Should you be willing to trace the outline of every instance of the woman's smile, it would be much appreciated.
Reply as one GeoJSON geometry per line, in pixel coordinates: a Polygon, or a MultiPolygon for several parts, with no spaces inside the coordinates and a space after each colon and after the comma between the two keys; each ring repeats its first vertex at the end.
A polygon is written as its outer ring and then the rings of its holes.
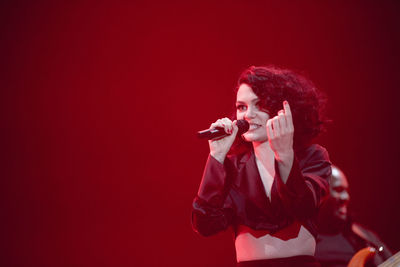
{"type": "Polygon", "coordinates": [[[260,124],[250,122],[249,125],[249,130],[247,131],[252,131],[257,129],[263,126],[260,124]]]}

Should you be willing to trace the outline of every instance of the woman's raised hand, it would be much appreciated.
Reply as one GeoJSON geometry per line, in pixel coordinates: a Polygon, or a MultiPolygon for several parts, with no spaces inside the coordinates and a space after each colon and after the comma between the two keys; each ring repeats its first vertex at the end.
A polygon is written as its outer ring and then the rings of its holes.
{"type": "Polygon", "coordinates": [[[212,156],[221,163],[223,163],[227,154],[229,151],[234,141],[238,131],[238,127],[236,125],[236,120],[232,121],[227,118],[222,118],[224,119],[219,119],[215,122],[211,124],[210,129],[219,127],[223,128],[228,135],[222,138],[218,139],[209,140],[210,154],[212,156]]]}
{"type": "Polygon", "coordinates": [[[267,130],[268,138],[271,147],[275,154],[276,159],[281,162],[289,161],[287,162],[290,163],[290,166],[293,159],[294,152],[293,151],[293,144],[294,128],[292,119],[292,115],[288,101],[283,101],[283,110],[280,110],[276,116],[272,118],[267,121],[267,130]]]}

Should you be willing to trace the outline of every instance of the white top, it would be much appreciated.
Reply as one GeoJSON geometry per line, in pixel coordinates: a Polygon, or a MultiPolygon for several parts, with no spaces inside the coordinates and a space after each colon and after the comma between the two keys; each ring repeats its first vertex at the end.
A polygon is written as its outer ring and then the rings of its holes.
{"type": "Polygon", "coordinates": [[[274,179],[275,174],[275,170],[272,168],[269,170],[264,166],[260,160],[256,157],[256,162],[259,172],[264,188],[268,198],[271,199],[271,189],[274,179]]]}
{"type": "Polygon", "coordinates": [[[308,255],[313,256],[315,252],[316,242],[311,233],[303,226],[301,226],[297,237],[287,240],[286,241],[268,234],[260,237],[256,237],[239,226],[238,232],[240,233],[236,238],[235,243],[237,262],[255,260],[280,258],[304,255],[308,255]]]}

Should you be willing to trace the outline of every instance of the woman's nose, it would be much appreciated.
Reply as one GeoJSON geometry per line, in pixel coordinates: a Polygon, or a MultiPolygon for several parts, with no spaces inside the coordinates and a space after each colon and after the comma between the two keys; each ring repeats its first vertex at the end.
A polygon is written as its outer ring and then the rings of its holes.
{"type": "Polygon", "coordinates": [[[253,109],[254,108],[248,108],[245,114],[245,118],[249,118],[250,119],[255,117],[255,113],[253,109]]]}

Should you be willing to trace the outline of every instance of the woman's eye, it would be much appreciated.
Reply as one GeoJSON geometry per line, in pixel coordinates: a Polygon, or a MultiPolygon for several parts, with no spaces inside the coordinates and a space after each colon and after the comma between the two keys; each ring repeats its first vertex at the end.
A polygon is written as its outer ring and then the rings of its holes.
{"type": "Polygon", "coordinates": [[[244,105],[238,105],[236,106],[237,110],[241,111],[245,111],[246,110],[246,106],[244,105]]]}

